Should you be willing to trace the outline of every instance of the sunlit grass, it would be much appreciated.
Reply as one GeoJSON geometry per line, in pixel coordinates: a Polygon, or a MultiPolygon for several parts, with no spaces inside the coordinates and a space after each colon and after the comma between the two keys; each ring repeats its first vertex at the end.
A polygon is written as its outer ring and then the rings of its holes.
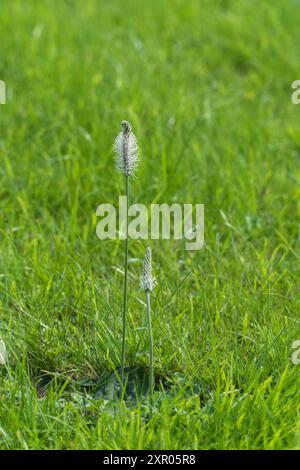
{"type": "MultiPolygon", "coordinates": [[[[1,36],[0,79],[7,83],[8,103],[0,108],[0,336],[7,346],[8,366],[0,366],[0,448],[22,448],[184,448],[299,448],[300,369],[291,362],[293,340],[300,339],[299,316],[299,188],[300,108],[290,103],[290,84],[299,77],[299,9],[294,1],[258,2],[236,1],[129,1],[124,1],[2,1],[0,11],[1,36]],[[79,382],[84,379],[93,379],[121,365],[123,263],[123,240],[100,242],[96,235],[96,207],[105,201],[118,205],[118,196],[123,193],[124,181],[114,168],[112,144],[123,118],[131,121],[141,149],[141,163],[131,196],[131,202],[205,203],[205,248],[198,252],[186,252],[181,241],[152,241],[156,275],[160,281],[151,297],[156,380],[177,384],[172,392],[155,391],[156,406],[151,420],[145,402],[133,406],[96,400],[79,382]],[[187,393],[188,386],[194,387],[195,393],[187,393]]],[[[146,244],[145,240],[129,242],[129,285],[126,366],[148,366],[148,341],[144,294],[138,286],[146,244]]]]}

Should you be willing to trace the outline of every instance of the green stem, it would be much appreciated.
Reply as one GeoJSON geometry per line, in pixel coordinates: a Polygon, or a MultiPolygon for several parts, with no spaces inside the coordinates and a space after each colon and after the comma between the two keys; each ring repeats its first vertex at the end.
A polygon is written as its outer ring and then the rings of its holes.
{"type": "Polygon", "coordinates": [[[122,356],[121,375],[122,387],[124,384],[124,378],[125,356],[126,329],[127,307],[127,290],[128,268],[128,220],[129,198],[129,177],[125,175],[125,184],[126,192],[125,194],[127,199],[126,204],[126,216],[125,239],[125,250],[124,273],[124,287],[123,310],[123,324],[122,345],[122,356]]]}
{"type": "Polygon", "coordinates": [[[149,376],[150,398],[150,412],[152,418],[153,412],[153,395],[154,383],[153,362],[153,340],[152,327],[151,316],[150,295],[150,290],[146,291],[146,300],[147,308],[148,322],[149,344],[149,376]]]}

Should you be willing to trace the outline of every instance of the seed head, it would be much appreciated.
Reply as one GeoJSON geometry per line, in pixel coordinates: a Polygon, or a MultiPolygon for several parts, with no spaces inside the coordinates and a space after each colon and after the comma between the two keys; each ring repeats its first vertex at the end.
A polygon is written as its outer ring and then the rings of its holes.
{"type": "Polygon", "coordinates": [[[118,135],[115,140],[114,144],[115,158],[116,165],[118,170],[126,176],[132,176],[137,168],[138,162],[138,148],[136,138],[132,131],[131,126],[128,121],[122,121],[122,131],[118,135]]]}
{"type": "Polygon", "coordinates": [[[143,269],[143,273],[141,277],[141,287],[146,291],[152,292],[156,284],[156,282],[152,275],[152,252],[150,247],[147,247],[146,252],[144,259],[143,269]]]}
{"type": "Polygon", "coordinates": [[[0,340],[0,364],[5,365],[6,361],[6,355],[7,357],[6,351],[6,347],[4,341],[0,340]]]}

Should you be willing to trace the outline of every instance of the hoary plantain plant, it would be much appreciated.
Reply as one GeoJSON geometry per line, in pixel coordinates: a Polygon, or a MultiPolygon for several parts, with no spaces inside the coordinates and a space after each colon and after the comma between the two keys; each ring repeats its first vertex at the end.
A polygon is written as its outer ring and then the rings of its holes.
{"type": "Polygon", "coordinates": [[[151,316],[151,305],[150,301],[151,293],[155,286],[155,280],[152,274],[152,252],[150,247],[148,247],[145,254],[143,268],[143,273],[141,277],[141,287],[145,290],[146,296],[146,300],[148,323],[149,345],[149,377],[150,399],[150,409],[151,417],[153,414],[153,396],[154,382],[153,359],[153,338],[151,316]]]}
{"type": "Polygon", "coordinates": [[[125,179],[126,211],[125,231],[124,256],[124,283],[123,306],[123,313],[122,348],[121,371],[121,382],[124,386],[125,349],[126,343],[126,325],[127,315],[128,273],[128,213],[130,189],[130,178],[134,173],[138,164],[138,148],[136,138],[132,131],[131,126],[127,121],[122,121],[122,130],[116,138],[114,144],[116,166],[120,172],[124,175],[125,179]]]}

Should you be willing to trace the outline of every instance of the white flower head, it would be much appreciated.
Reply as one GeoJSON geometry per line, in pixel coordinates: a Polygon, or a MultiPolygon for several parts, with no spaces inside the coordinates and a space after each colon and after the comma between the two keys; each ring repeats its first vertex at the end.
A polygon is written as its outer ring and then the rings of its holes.
{"type": "Polygon", "coordinates": [[[122,121],[122,131],[118,135],[115,140],[114,144],[115,156],[116,165],[119,171],[127,177],[133,175],[137,167],[138,163],[138,149],[136,137],[132,131],[131,126],[128,121],[122,121]]]}
{"type": "Polygon", "coordinates": [[[156,281],[152,274],[152,252],[150,247],[147,247],[146,252],[144,259],[143,269],[143,273],[141,277],[141,287],[146,291],[152,292],[156,284],[156,281]]]}
{"type": "Polygon", "coordinates": [[[4,341],[0,340],[0,364],[5,365],[6,361],[7,354],[6,351],[6,347],[4,341]]]}

